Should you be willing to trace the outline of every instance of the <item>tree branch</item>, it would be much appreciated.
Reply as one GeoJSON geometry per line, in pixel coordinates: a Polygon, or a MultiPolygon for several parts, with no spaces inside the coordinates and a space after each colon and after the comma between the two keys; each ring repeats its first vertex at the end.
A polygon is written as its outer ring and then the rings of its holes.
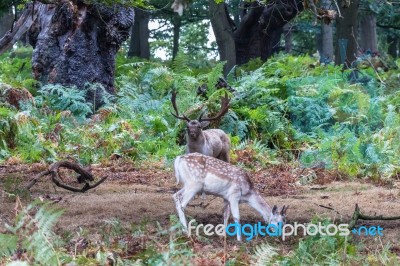
{"type": "Polygon", "coordinates": [[[349,228],[350,230],[354,228],[357,221],[357,220],[361,219],[362,220],[399,220],[400,218],[400,216],[397,216],[385,217],[381,215],[375,216],[370,216],[362,214],[358,205],[357,203],[355,206],[355,210],[353,214],[349,224],[349,228]]]}
{"type": "Polygon", "coordinates": [[[31,4],[27,4],[21,16],[10,31],[5,34],[0,40],[0,55],[4,53],[8,49],[12,47],[22,36],[26,32],[27,32],[33,23],[36,19],[38,15],[45,6],[44,4],[40,4],[36,3],[35,5],[31,4]]]}
{"type": "Polygon", "coordinates": [[[67,161],[61,161],[55,163],[50,166],[48,170],[42,172],[35,176],[26,187],[27,191],[34,185],[35,185],[39,178],[43,176],[51,174],[52,180],[57,186],[68,190],[74,192],[85,192],[90,189],[92,189],[96,187],[105,181],[108,177],[104,177],[96,183],[91,186],[88,181],[94,181],[93,175],[81,166],[75,163],[67,161]],[[70,169],[74,171],[79,174],[76,180],[80,183],[86,182],[82,188],[73,187],[63,183],[60,178],[58,172],[60,168],[65,168],[70,169]]]}

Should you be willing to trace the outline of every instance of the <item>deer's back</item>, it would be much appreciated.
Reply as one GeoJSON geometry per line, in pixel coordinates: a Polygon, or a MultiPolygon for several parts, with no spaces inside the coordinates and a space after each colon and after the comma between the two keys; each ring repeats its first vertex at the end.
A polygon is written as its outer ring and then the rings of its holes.
{"type": "MultiPolygon", "coordinates": [[[[198,153],[189,153],[189,154],[178,156],[175,162],[175,171],[178,171],[180,175],[185,175],[185,180],[191,180],[188,182],[204,182],[212,184],[214,182],[206,182],[205,179],[213,180],[217,180],[219,184],[232,185],[233,188],[240,189],[242,194],[246,194],[253,188],[253,184],[246,172],[240,168],[218,159],[198,153]]],[[[204,187],[204,191],[212,192],[213,188],[212,186],[208,187],[204,187]]]]}
{"type": "Polygon", "coordinates": [[[221,152],[225,153],[229,153],[230,149],[230,142],[229,138],[224,131],[223,131],[219,129],[207,129],[209,130],[204,130],[204,134],[210,147],[212,147],[212,155],[206,154],[213,157],[217,157],[221,152]]]}

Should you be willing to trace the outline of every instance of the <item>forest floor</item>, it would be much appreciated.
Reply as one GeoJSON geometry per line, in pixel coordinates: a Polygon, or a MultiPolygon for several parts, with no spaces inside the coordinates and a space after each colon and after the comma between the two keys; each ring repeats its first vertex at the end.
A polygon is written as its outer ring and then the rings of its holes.
{"type": "MultiPolygon", "coordinates": [[[[77,233],[86,230],[88,239],[93,242],[97,241],[106,221],[117,219],[126,229],[135,224],[149,223],[155,225],[158,221],[163,228],[170,227],[170,215],[176,214],[175,205],[171,195],[180,188],[171,169],[166,169],[160,164],[153,164],[137,166],[127,162],[109,162],[92,166],[92,173],[98,178],[108,176],[107,180],[96,188],[85,193],[74,193],[54,186],[48,177],[44,177],[31,189],[31,193],[22,197],[22,202],[26,204],[36,198],[54,200],[54,204],[65,210],[56,227],[56,232],[60,235],[77,233]]],[[[400,216],[400,181],[387,184],[378,184],[361,180],[345,181],[335,174],[321,169],[313,169],[303,170],[288,166],[274,166],[266,169],[259,169],[253,172],[253,179],[255,184],[270,205],[290,205],[287,216],[287,223],[305,223],[316,217],[328,217],[337,222],[348,223],[354,211],[356,202],[360,207],[362,214],[369,215],[400,216]],[[312,181],[303,186],[298,181],[311,176],[312,181]]],[[[356,226],[367,225],[379,225],[384,228],[383,237],[357,237],[356,241],[364,242],[366,251],[380,249],[387,243],[391,244],[392,250],[400,256],[400,220],[388,221],[359,221],[356,226]]],[[[36,174],[47,169],[45,164],[18,165],[0,165],[0,186],[9,192],[15,191],[29,181],[36,174]]],[[[186,214],[196,219],[198,223],[211,223],[215,225],[222,222],[222,200],[208,195],[204,203],[209,204],[206,209],[200,206],[189,206],[186,210],[186,214]]],[[[192,239],[193,250],[218,261],[219,252],[223,252],[223,238],[215,237],[211,241],[206,243],[192,239]]],[[[3,194],[0,198],[0,224],[13,223],[15,200],[3,194]]],[[[255,223],[263,219],[247,205],[241,204],[241,222],[255,223]]],[[[285,241],[271,237],[267,240],[287,252],[299,241],[297,237],[290,237],[285,241]]],[[[234,237],[228,237],[226,252],[232,256],[242,247],[248,245],[245,241],[239,244],[234,237]]],[[[197,197],[190,205],[199,205],[202,199],[197,197]]],[[[74,178],[67,177],[63,179],[71,185],[74,178]]],[[[266,239],[256,239],[251,245],[259,243],[266,239]]]]}

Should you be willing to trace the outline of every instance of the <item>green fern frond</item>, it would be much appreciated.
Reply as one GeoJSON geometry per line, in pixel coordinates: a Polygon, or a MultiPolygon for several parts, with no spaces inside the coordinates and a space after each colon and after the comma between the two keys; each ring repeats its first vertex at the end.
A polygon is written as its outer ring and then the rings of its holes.
{"type": "Polygon", "coordinates": [[[61,85],[57,84],[55,85],[48,85],[44,86],[38,91],[39,95],[35,98],[37,103],[41,106],[48,106],[55,110],[63,111],[64,110],[68,110],[72,112],[75,116],[82,119],[86,117],[87,115],[92,114],[92,104],[87,102],[86,101],[86,90],[80,90],[75,87],[65,87],[61,85]]]}
{"type": "Polygon", "coordinates": [[[56,237],[52,230],[55,224],[63,212],[57,209],[51,208],[49,204],[43,204],[33,203],[25,207],[20,207],[17,214],[14,225],[8,225],[6,226],[8,233],[4,234],[0,234],[0,254],[4,256],[10,256],[15,253],[19,249],[26,250],[28,256],[38,263],[45,265],[61,265],[60,257],[56,249],[55,243],[56,237]],[[36,208],[37,209],[33,217],[31,214],[36,208]]]}
{"type": "Polygon", "coordinates": [[[265,242],[255,247],[254,254],[254,265],[260,266],[271,265],[273,264],[274,258],[278,255],[277,251],[279,250],[266,242],[265,242]]]}

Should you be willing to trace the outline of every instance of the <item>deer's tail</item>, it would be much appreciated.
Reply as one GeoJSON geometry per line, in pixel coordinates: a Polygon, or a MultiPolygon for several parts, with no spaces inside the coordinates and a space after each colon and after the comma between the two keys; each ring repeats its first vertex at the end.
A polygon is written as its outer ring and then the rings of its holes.
{"type": "Polygon", "coordinates": [[[174,170],[177,181],[177,184],[181,183],[180,182],[180,175],[179,166],[181,158],[179,155],[175,160],[174,165],[174,170]]]}

